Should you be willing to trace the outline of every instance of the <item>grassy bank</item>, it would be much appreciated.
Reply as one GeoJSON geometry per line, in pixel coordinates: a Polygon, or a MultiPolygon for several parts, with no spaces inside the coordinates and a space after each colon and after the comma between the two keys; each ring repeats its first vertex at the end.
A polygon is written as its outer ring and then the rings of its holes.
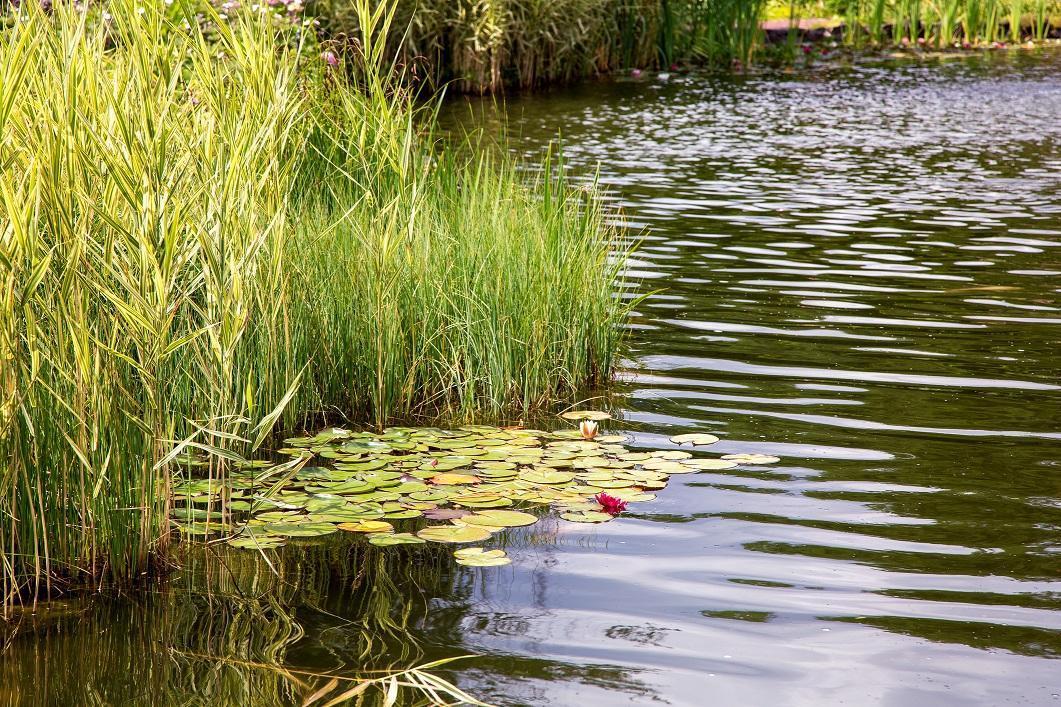
{"type": "Polygon", "coordinates": [[[609,376],[623,311],[612,294],[622,255],[594,200],[555,176],[529,181],[496,155],[466,160],[434,143],[428,109],[414,108],[385,62],[388,16],[372,2],[358,5],[360,50],[339,60],[282,17],[250,12],[219,18],[210,8],[118,1],[85,13],[58,3],[50,13],[28,6],[0,38],[0,460],[0,595],[4,603],[48,593],[56,580],[132,581],[151,571],[167,546],[174,441],[182,440],[214,452],[208,474],[223,475],[224,463],[259,446],[276,426],[297,427],[305,416],[344,415],[378,423],[414,414],[458,416],[534,408],[609,376]]]}

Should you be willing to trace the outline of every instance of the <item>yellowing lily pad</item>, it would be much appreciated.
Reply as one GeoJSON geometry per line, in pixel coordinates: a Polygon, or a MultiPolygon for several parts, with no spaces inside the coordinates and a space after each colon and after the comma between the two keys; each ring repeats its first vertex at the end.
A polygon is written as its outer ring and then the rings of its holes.
{"type": "Polygon", "coordinates": [[[435,542],[450,543],[464,543],[477,542],[487,539],[492,535],[489,529],[476,526],[430,526],[421,530],[416,535],[422,539],[435,542]]]}
{"type": "Polygon", "coordinates": [[[681,461],[684,465],[692,467],[702,471],[715,470],[722,470],[734,468],[739,464],[734,460],[724,459],[690,459],[681,461]]]}
{"type": "Polygon", "coordinates": [[[502,557],[506,556],[505,551],[500,549],[487,549],[479,547],[472,547],[468,548],[462,548],[455,550],[453,554],[455,558],[480,557],[502,557]]]}
{"type": "Polygon", "coordinates": [[[692,433],[673,436],[669,440],[675,444],[679,444],[689,443],[695,446],[705,446],[718,442],[719,438],[713,435],[704,433],[692,433]]]}
{"type": "Polygon", "coordinates": [[[754,465],[776,463],[780,461],[780,458],[775,456],[756,453],[744,453],[742,454],[734,454],[724,455],[721,459],[736,462],[739,464],[749,464],[754,465]]]}
{"type": "Polygon", "coordinates": [[[481,548],[467,548],[459,550],[454,553],[457,563],[465,566],[480,567],[489,567],[506,565],[512,563],[503,550],[485,550],[481,548]]]}
{"type": "Polygon", "coordinates": [[[572,481],[575,477],[575,473],[557,471],[546,468],[538,468],[521,473],[519,478],[525,481],[536,484],[545,484],[549,485],[566,483],[572,481]]]}
{"type": "Polygon", "coordinates": [[[473,475],[448,472],[442,472],[431,477],[430,480],[433,484],[440,485],[455,485],[474,484],[480,481],[479,477],[473,475]]]}
{"type": "Polygon", "coordinates": [[[562,413],[561,417],[568,420],[583,420],[600,421],[610,419],[611,415],[605,412],[586,410],[576,410],[562,413]]]}
{"type": "Polygon", "coordinates": [[[370,520],[363,520],[358,522],[340,523],[337,527],[338,529],[349,532],[368,533],[391,533],[394,529],[390,523],[384,521],[370,520]]]}
{"type": "Polygon", "coordinates": [[[665,460],[679,460],[691,458],[691,454],[687,452],[676,450],[668,450],[664,451],[656,451],[651,453],[653,458],[665,460]]]}
{"type": "Polygon", "coordinates": [[[464,523],[492,527],[515,527],[531,525],[538,521],[538,517],[532,514],[518,511],[506,510],[483,510],[464,516],[460,520],[464,523]]]}

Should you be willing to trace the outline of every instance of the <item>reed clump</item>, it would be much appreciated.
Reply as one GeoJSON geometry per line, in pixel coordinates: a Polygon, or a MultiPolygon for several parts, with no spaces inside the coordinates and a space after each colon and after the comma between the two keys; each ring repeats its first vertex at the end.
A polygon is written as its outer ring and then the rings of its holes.
{"type": "Polygon", "coordinates": [[[606,224],[591,190],[575,189],[552,164],[530,179],[503,156],[462,157],[433,138],[429,108],[416,108],[387,61],[391,8],[360,1],[358,50],[339,62],[298,27],[249,9],[220,16],[207,5],[118,0],[86,12],[65,3],[46,11],[27,4],[0,35],[0,606],[47,594],[76,579],[128,583],[152,574],[170,542],[170,491],[179,450],[194,447],[211,453],[206,475],[224,476],[226,464],[262,445],[276,426],[298,426],[307,416],[342,415],[382,424],[397,417],[529,410],[609,377],[625,310],[613,293],[627,247],[606,224]]]}
{"type": "MultiPolygon", "coordinates": [[[[393,31],[404,38],[398,58],[420,78],[437,87],[447,82],[458,90],[477,92],[497,91],[507,86],[523,88],[574,80],[631,68],[666,68],[677,62],[704,62],[728,64],[734,60],[748,62],[760,40],[766,0],[398,0],[393,31]]],[[[322,33],[340,45],[358,33],[356,0],[315,0],[307,4],[307,11],[320,20],[322,33]]]]}
{"type": "Polygon", "coordinates": [[[804,16],[842,18],[845,40],[850,44],[920,44],[939,48],[957,46],[971,47],[1007,42],[1042,41],[1061,26],[1061,2],[1054,0],[799,0],[785,4],[804,16]]]}

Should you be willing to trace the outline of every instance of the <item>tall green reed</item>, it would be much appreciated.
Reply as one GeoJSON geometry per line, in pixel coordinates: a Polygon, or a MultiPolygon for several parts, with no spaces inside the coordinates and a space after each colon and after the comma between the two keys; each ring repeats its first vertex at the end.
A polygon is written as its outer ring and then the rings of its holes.
{"type": "Polygon", "coordinates": [[[846,30],[845,41],[856,45],[865,31],[873,42],[882,43],[887,26],[891,26],[891,40],[897,44],[905,40],[915,43],[920,38],[940,46],[952,46],[961,37],[969,43],[990,43],[1004,37],[1016,43],[1025,39],[1045,39],[1053,13],[1061,12],[1061,3],[1056,0],[1036,0],[1032,6],[1025,0],[885,0],[849,0],[839,3],[823,3],[815,1],[801,3],[801,12],[816,15],[829,15],[835,8],[842,14],[846,30]]]}

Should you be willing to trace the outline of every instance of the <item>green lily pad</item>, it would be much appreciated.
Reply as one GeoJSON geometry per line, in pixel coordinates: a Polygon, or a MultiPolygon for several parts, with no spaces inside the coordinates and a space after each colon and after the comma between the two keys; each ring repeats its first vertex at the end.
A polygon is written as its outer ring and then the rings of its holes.
{"type": "Polygon", "coordinates": [[[501,508],[511,506],[513,502],[511,498],[489,495],[466,496],[462,495],[456,495],[449,499],[452,504],[467,508],[485,509],[492,508],[501,508]]]}
{"type": "Polygon", "coordinates": [[[520,474],[519,478],[530,483],[551,485],[558,484],[563,484],[571,481],[575,478],[575,474],[570,472],[561,472],[552,470],[545,468],[540,468],[527,471],[520,474]]]}
{"type": "Polygon", "coordinates": [[[468,474],[462,474],[451,472],[442,472],[431,477],[430,482],[437,485],[460,485],[475,484],[480,481],[479,477],[468,474]]]}
{"type": "Polygon", "coordinates": [[[251,534],[243,534],[237,537],[227,540],[227,544],[236,548],[257,550],[274,549],[284,546],[286,543],[286,538],[279,536],[249,533],[251,534]]]}
{"type": "Polygon", "coordinates": [[[200,522],[179,523],[175,522],[173,524],[182,534],[189,535],[207,535],[220,533],[229,531],[229,527],[219,522],[204,523],[200,522]]]}
{"type": "Polygon", "coordinates": [[[204,509],[187,507],[183,508],[175,508],[171,510],[171,518],[177,521],[191,522],[192,521],[206,521],[204,520],[218,521],[222,520],[223,514],[219,511],[211,511],[209,512],[204,509]]]}
{"type": "Polygon", "coordinates": [[[368,536],[368,542],[377,546],[390,546],[408,544],[424,544],[426,541],[409,533],[396,533],[392,534],[375,534],[368,536]]]}
{"type": "Polygon", "coordinates": [[[583,511],[579,512],[562,513],[560,517],[571,522],[588,523],[600,523],[609,521],[613,519],[611,515],[606,513],[593,511],[583,511]]]}
{"type": "Polygon", "coordinates": [[[337,528],[335,524],[322,522],[306,522],[302,523],[292,522],[284,522],[282,523],[270,523],[263,526],[264,531],[271,534],[296,537],[312,537],[321,536],[336,532],[337,528]]]}
{"type": "Polygon", "coordinates": [[[477,526],[430,526],[419,531],[416,535],[425,540],[446,543],[466,543],[482,541],[490,537],[491,532],[485,528],[477,526]]]}
{"type": "Polygon", "coordinates": [[[404,509],[402,510],[398,510],[385,513],[383,517],[390,520],[397,520],[417,518],[423,516],[423,512],[421,510],[411,509],[404,509]]]}

